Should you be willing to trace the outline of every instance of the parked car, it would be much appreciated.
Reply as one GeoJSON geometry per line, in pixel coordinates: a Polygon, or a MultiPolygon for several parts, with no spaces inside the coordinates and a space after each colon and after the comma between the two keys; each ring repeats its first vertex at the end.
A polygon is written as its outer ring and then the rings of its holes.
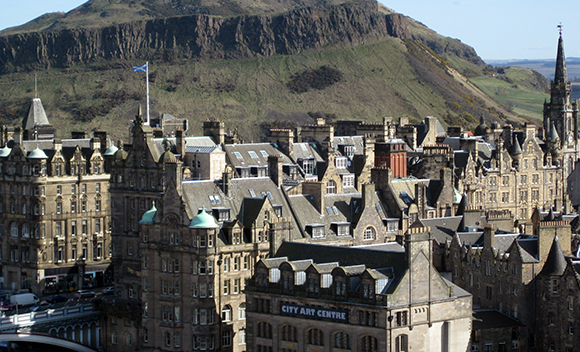
{"type": "Polygon", "coordinates": [[[79,290],[77,293],[77,297],[79,300],[85,298],[90,298],[95,297],[95,292],[88,290],[79,290]]]}
{"type": "Polygon", "coordinates": [[[113,286],[109,286],[111,287],[108,287],[102,291],[102,295],[113,295],[115,291],[115,287],[113,286]]]}
{"type": "Polygon", "coordinates": [[[69,298],[64,296],[58,295],[54,295],[54,296],[46,300],[48,302],[52,304],[57,303],[63,302],[67,302],[69,298]]]}
{"type": "Polygon", "coordinates": [[[34,305],[40,302],[40,300],[35,294],[29,293],[23,293],[21,294],[15,294],[10,297],[10,303],[14,305],[18,305],[19,307],[30,306],[34,305]]]}
{"type": "Polygon", "coordinates": [[[4,310],[9,310],[14,308],[15,306],[9,302],[2,302],[1,305],[1,309],[4,310]]]}
{"type": "Polygon", "coordinates": [[[52,304],[45,301],[42,302],[37,304],[31,307],[30,310],[32,312],[43,311],[53,306],[52,305],[52,304]]]}

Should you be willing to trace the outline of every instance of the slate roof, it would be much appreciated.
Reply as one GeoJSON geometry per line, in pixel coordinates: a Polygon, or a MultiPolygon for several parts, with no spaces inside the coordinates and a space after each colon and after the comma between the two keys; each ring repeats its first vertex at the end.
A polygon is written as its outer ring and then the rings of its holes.
{"type": "Polygon", "coordinates": [[[352,194],[332,194],[324,196],[325,209],[320,213],[316,207],[313,198],[309,195],[298,195],[288,196],[288,201],[292,207],[299,223],[300,228],[305,229],[307,225],[318,224],[323,224],[325,227],[325,240],[336,239],[337,237],[331,229],[331,223],[343,223],[352,221],[352,216],[351,212],[352,204],[352,194]],[[332,214],[328,212],[327,206],[332,214]]]}
{"type": "Polygon", "coordinates": [[[268,166],[268,155],[281,155],[283,164],[294,164],[291,160],[272,145],[269,143],[249,143],[247,144],[233,144],[224,146],[224,151],[226,152],[229,163],[235,167],[268,166]]]}
{"type": "MultiPolygon", "coordinates": [[[[54,145],[53,140],[24,140],[21,144],[26,151],[32,151],[37,147],[40,149],[45,150],[53,149],[54,145]]],[[[61,140],[62,145],[63,149],[67,147],[72,148],[78,146],[82,148],[90,149],[90,143],[91,139],[87,138],[82,139],[65,139],[61,140]]],[[[101,145],[102,151],[106,150],[105,146],[101,145]]]]}
{"type": "Polygon", "coordinates": [[[549,253],[544,266],[541,272],[542,275],[557,276],[561,276],[564,272],[566,268],[567,264],[566,260],[563,253],[557,236],[555,236],[549,253]]]}
{"type": "Polygon", "coordinates": [[[221,150],[220,146],[214,145],[216,146],[186,146],[185,151],[187,153],[188,153],[209,154],[216,150],[222,151],[221,150]]]}
{"type": "Polygon", "coordinates": [[[448,217],[427,219],[422,219],[423,224],[431,228],[431,235],[439,244],[443,244],[451,240],[458,229],[460,224],[463,217],[461,216],[456,216],[452,217],[448,217]]]}
{"type": "Polygon", "coordinates": [[[289,260],[299,260],[311,258],[316,263],[320,263],[339,262],[341,266],[350,266],[363,264],[368,268],[393,268],[395,276],[400,278],[406,270],[406,261],[404,252],[393,252],[363,248],[343,247],[302,243],[292,242],[283,242],[276,253],[275,257],[287,256],[289,260]]]}
{"type": "MultiPolygon", "coordinates": [[[[257,199],[262,202],[264,196],[272,199],[270,200],[273,205],[282,205],[282,217],[291,217],[294,229],[298,229],[298,226],[293,217],[285,197],[280,190],[269,177],[255,177],[251,178],[235,178],[230,181],[230,196],[227,196],[222,189],[221,180],[193,181],[184,181],[182,184],[182,196],[190,212],[190,217],[194,217],[203,206],[211,213],[211,209],[230,208],[230,220],[238,219],[242,221],[243,209],[245,198],[257,199]]],[[[245,217],[251,217],[246,210],[245,217]]],[[[249,199],[248,202],[254,202],[249,199]]]]}
{"type": "Polygon", "coordinates": [[[39,98],[34,98],[31,103],[27,117],[23,124],[24,129],[28,130],[32,130],[36,127],[45,126],[49,126],[50,124],[49,122],[41,101],[39,98]]]}
{"type": "Polygon", "coordinates": [[[519,321],[507,315],[496,310],[473,310],[472,330],[499,329],[514,327],[523,327],[524,325],[519,321]]]}
{"type": "Polygon", "coordinates": [[[340,145],[352,145],[354,148],[354,155],[364,155],[364,140],[365,140],[364,136],[334,136],[333,141],[336,150],[340,151],[340,145]]]}
{"type": "Polygon", "coordinates": [[[292,158],[296,163],[300,159],[308,159],[312,158],[316,162],[325,160],[322,156],[322,152],[320,148],[316,143],[312,142],[307,143],[303,142],[301,143],[294,143],[292,150],[292,158]]]}
{"type": "Polygon", "coordinates": [[[353,246],[353,248],[358,248],[371,249],[385,251],[400,252],[404,252],[405,250],[404,246],[403,246],[397,242],[389,242],[385,243],[373,244],[367,245],[353,246]]]}

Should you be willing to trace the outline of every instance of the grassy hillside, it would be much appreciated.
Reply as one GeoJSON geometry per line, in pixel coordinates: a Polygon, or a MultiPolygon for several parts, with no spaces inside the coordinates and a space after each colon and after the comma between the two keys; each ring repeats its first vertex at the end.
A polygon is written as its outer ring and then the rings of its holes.
{"type": "Polygon", "coordinates": [[[534,122],[541,124],[543,117],[543,107],[544,99],[549,99],[549,82],[537,72],[527,68],[519,67],[505,67],[505,73],[472,78],[471,81],[489,95],[504,105],[507,109],[516,114],[528,117],[534,122]]]}
{"type": "MultiPolygon", "coordinates": [[[[339,119],[379,121],[386,116],[409,116],[417,122],[428,115],[451,118],[462,116],[455,123],[473,125],[478,122],[464,119],[486,113],[490,119],[509,113],[465,81],[459,81],[441,59],[421,45],[412,41],[407,43],[395,38],[386,39],[356,47],[328,47],[291,56],[278,56],[243,60],[215,60],[156,62],[151,63],[151,116],[166,113],[190,120],[190,134],[201,133],[201,122],[208,118],[216,117],[225,122],[228,129],[237,129],[246,141],[257,141],[264,137],[259,127],[262,122],[279,120],[292,124],[300,124],[311,121],[308,113],[317,112],[333,114],[339,119]],[[309,69],[316,69],[322,66],[327,66],[340,72],[341,80],[321,90],[312,88],[303,93],[293,93],[287,85],[293,77],[309,69]]],[[[108,130],[115,138],[127,139],[129,120],[134,117],[138,104],[145,104],[145,75],[131,71],[131,66],[143,63],[118,61],[88,66],[78,66],[62,70],[53,69],[38,73],[39,93],[51,122],[58,128],[60,137],[66,137],[74,130],[108,130]]],[[[9,125],[21,124],[33,95],[34,79],[32,74],[17,73],[0,76],[0,116],[9,125]]]]}

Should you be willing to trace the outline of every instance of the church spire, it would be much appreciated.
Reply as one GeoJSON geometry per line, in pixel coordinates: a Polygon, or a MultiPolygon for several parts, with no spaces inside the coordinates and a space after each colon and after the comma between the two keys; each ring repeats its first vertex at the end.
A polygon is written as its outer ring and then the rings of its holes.
{"type": "Polygon", "coordinates": [[[559,36],[557,54],[555,73],[554,80],[554,85],[556,85],[567,82],[567,75],[565,57],[564,51],[564,47],[562,35],[562,24],[558,25],[559,31],[559,36]]]}

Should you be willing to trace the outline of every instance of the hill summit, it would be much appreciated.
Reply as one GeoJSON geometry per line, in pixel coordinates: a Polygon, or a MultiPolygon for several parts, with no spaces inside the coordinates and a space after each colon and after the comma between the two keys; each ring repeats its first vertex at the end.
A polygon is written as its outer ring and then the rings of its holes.
{"type": "Polygon", "coordinates": [[[18,124],[24,114],[33,79],[28,71],[39,72],[40,92],[51,122],[64,133],[71,130],[102,129],[119,131],[110,126],[133,118],[137,105],[143,103],[143,76],[132,72],[131,67],[149,60],[151,69],[151,115],[166,113],[189,119],[191,128],[198,128],[203,120],[216,117],[238,128],[248,141],[264,137],[256,126],[283,121],[287,124],[300,124],[319,114],[344,119],[380,120],[385,116],[406,116],[419,120],[430,115],[439,116],[445,124],[476,125],[479,115],[491,120],[511,118],[510,112],[474,86],[465,76],[480,75],[485,64],[472,48],[455,39],[443,37],[418,22],[388,9],[372,0],[340,2],[274,2],[252,7],[241,0],[215,2],[193,1],[146,1],[92,0],[66,14],[44,16],[21,26],[4,31],[0,37],[0,83],[7,87],[1,94],[0,117],[10,124],[18,124]],[[123,24],[113,18],[117,10],[128,8],[123,24]],[[45,81],[51,89],[42,89],[45,81]]]}

